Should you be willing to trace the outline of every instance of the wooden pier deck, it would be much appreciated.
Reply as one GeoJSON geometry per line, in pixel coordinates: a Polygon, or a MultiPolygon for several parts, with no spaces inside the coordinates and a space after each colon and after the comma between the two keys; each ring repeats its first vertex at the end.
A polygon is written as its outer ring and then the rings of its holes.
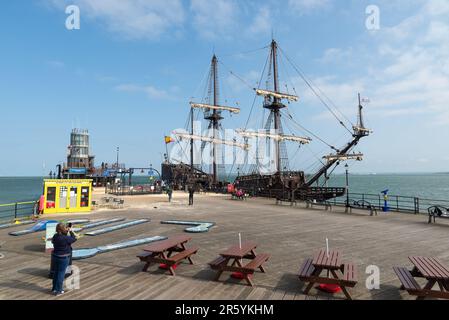
{"type": "Polygon", "coordinates": [[[333,212],[316,209],[309,209],[275,205],[274,200],[260,199],[250,199],[246,201],[234,201],[226,197],[196,196],[195,207],[187,207],[184,199],[177,203],[157,203],[146,208],[127,209],[94,213],[87,217],[95,219],[124,216],[128,218],[150,218],[152,222],[95,237],[84,236],[75,244],[75,248],[93,247],[129,239],[158,235],[169,236],[183,233],[184,226],[162,225],[160,221],[169,219],[211,221],[216,222],[216,227],[203,234],[193,234],[191,244],[199,246],[200,250],[194,258],[195,265],[182,265],[176,271],[178,276],[172,277],[152,266],[147,274],[140,271],[143,265],[135,256],[141,252],[142,246],[101,254],[89,259],[73,262],[81,271],[80,289],[71,291],[60,297],[56,298],[50,294],[51,282],[47,277],[50,259],[44,252],[43,232],[19,237],[8,236],[9,231],[26,228],[22,227],[0,230],[0,299],[213,299],[273,299],[277,300],[344,299],[342,294],[332,296],[312,290],[310,297],[302,294],[303,285],[298,279],[297,274],[301,262],[325,245],[325,237],[329,238],[332,247],[342,250],[345,259],[354,262],[359,270],[359,284],[351,291],[354,299],[412,299],[406,292],[399,291],[400,284],[393,271],[393,266],[410,266],[408,255],[420,255],[437,257],[449,266],[449,252],[448,248],[449,224],[440,220],[438,224],[428,225],[426,216],[391,213],[371,217],[365,212],[344,213],[344,208],[334,208],[333,212]],[[254,278],[255,288],[247,287],[244,281],[230,280],[224,274],[220,282],[213,282],[214,274],[207,265],[220,251],[238,242],[239,231],[244,240],[253,240],[259,244],[258,251],[270,253],[272,257],[266,265],[267,274],[257,273],[254,278]],[[365,268],[369,265],[379,266],[381,273],[381,286],[379,290],[368,291],[365,286],[365,268]]]}

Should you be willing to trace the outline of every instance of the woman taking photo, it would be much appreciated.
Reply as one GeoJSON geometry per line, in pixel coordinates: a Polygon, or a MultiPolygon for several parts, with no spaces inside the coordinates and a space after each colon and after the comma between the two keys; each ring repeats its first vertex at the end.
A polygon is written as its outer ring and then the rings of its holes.
{"type": "Polygon", "coordinates": [[[71,244],[72,244],[77,240],[76,236],[71,229],[66,227],[65,223],[59,223],[56,228],[56,233],[53,237],[52,241],[54,248],[52,255],[52,265],[54,266],[53,283],[52,291],[55,295],[59,295],[64,293],[63,288],[64,280],[67,268],[69,264],[72,252],[71,244]]]}

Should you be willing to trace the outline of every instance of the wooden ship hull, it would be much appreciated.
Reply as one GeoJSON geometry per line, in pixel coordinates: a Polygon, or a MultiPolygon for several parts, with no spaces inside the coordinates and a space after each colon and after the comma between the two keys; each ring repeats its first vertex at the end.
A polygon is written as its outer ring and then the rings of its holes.
{"type": "Polygon", "coordinates": [[[204,172],[196,168],[193,168],[189,165],[182,163],[178,164],[168,163],[162,163],[162,180],[171,185],[174,190],[184,190],[188,185],[195,184],[199,188],[205,190],[209,190],[213,185],[213,175],[204,172]]]}
{"type": "Polygon", "coordinates": [[[296,172],[283,172],[282,174],[264,175],[259,175],[257,174],[241,176],[237,177],[235,181],[235,187],[244,190],[252,196],[273,198],[289,200],[311,201],[315,200],[320,202],[335,198],[344,196],[346,192],[346,188],[317,187],[310,187],[306,185],[304,172],[298,171],[296,172]]]}

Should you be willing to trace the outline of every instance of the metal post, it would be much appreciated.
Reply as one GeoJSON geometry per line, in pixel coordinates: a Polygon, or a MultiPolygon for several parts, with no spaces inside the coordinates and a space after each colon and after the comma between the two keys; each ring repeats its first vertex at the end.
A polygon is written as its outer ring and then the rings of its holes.
{"type": "Polygon", "coordinates": [[[419,214],[420,210],[419,205],[419,198],[416,198],[415,196],[414,200],[415,208],[415,214],[419,214]]]}
{"type": "Polygon", "coordinates": [[[19,204],[15,203],[15,220],[17,220],[17,217],[18,205],[19,204]]]}
{"type": "Polygon", "coordinates": [[[349,205],[349,183],[348,170],[348,166],[349,168],[348,164],[345,165],[346,171],[345,169],[346,183],[346,206],[348,209],[349,205]]]}
{"type": "Polygon", "coordinates": [[[116,163],[117,167],[117,171],[119,168],[119,147],[117,147],[117,161],[116,163]]]}

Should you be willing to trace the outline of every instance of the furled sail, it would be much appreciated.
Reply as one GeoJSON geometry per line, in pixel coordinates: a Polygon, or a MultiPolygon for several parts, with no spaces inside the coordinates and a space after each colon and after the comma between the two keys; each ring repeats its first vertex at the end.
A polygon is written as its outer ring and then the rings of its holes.
{"type": "Polygon", "coordinates": [[[256,91],[257,95],[261,96],[270,97],[281,99],[285,99],[289,101],[295,101],[295,102],[299,100],[299,98],[298,96],[282,93],[277,92],[273,91],[258,89],[256,89],[256,91]]]}
{"type": "Polygon", "coordinates": [[[258,137],[263,138],[267,138],[272,139],[276,141],[290,141],[297,142],[301,144],[309,144],[312,140],[309,138],[290,135],[272,134],[274,133],[259,132],[240,130],[236,130],[237,133],[242,136],[248,138],[258,137]]]}
{"type": "Polygon", "coordinates": [[[238,147],[245,150],[249,150],[250,146],[249,144],[238,143],[234,141],[230,141],[209,137],[203,136],[177,132],[173,132],[173,134],[182,139],[186,139],[200,141],[216,144],[220,144],[225,145],[238,147]]]}
{"type": "Polygon", "coordinates": [[[191,107],[195,109],[209,109],[223,111],[228,111],[232,113],[236,114],[240,113],[240,109],[238,108],[226,106],[213,105],[207,104],[198,103],[190,102],[191,107]]]}
{"type": "Polygon", "coordinates": [[[353,160],[362,161],[364,155],[360,153],[356,154],[348,154],[336,155],[332,155],[324,156],[323,159],[325,159],[330,162],[333,161],[342,161],[353,160]]]}

